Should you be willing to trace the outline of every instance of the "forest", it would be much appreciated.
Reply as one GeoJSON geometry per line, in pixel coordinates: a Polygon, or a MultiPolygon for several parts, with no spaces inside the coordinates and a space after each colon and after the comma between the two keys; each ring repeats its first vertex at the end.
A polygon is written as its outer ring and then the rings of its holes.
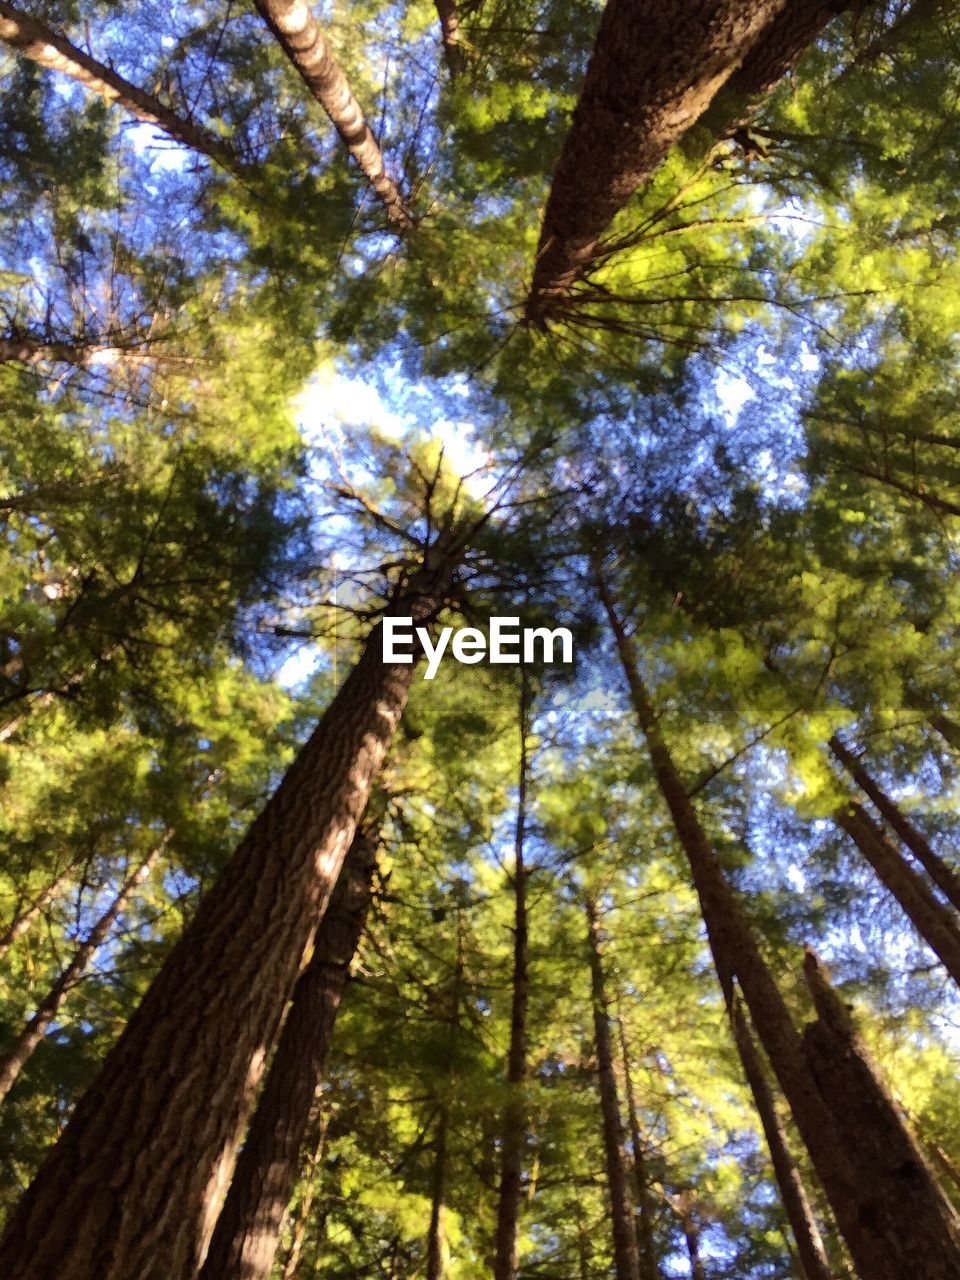
{"type": "Polygon", "coordinates": [[[941,0],[0,0],[0,1280],[960,1280],[960,7],[941,0]],[[512,663],[495,660],[499,618],[527,636],[563,630],[570,647],[524,644],[512,663]],[[387,642],[403,617],[407,662],[387,642]]]}

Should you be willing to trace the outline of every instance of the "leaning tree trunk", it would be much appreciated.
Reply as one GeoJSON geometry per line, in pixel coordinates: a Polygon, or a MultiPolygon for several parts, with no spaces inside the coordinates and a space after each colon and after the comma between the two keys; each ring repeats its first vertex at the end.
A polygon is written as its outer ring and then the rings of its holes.
{"type": "Polygon", "coordinates": [[[444,53],[450,75],[453,80],[464,69],[466,62],[465,54],[460,37],[460,29],[459,8],[456,0],[434,0],[439,22],[444,53]]]}
{"type": "Polygon", "coordinates": [[[511,1023],[506,1080],[508,1094],[503,1117],[500,1182],[493,1271],[495,1280],[516,1280],[518,1261],[518,1231],[523,1151],[528,1125],[527,1108],[522,1092],[526,1074],[528,983],[528,938],[524,849],[527,795],[528,682],[522,670],[519,715],[520,754],[517,811],[514,847],[514,949],[511,1023]]]}
{"type": "Polygon", "coordinates": [[[600,237],[636,189],[651,176],[674,143],[698,120],[722,85],[737,68],[764,28],[785,8],[785,0],[716,0],[706,6],[699,0],[608,0],[574,115],[554,175],[541,230],[526,315],[529,324],[543,328],[593,258],[600,237]]]}
{"type": "Polygon", "coordinates": [[[957,910],[960,910],[960,875],[936,853],[924,835],[905,815],[837,736],[833,735],[829,741],[831,751],[855,783],[873,803],[879,812],[904,843],[937,886],[957,910]]]}
{"type": "Polygon", "coordinates": [[[852,803],[835,814],[835,821],[852,839],[883,885],[897,901],[920,935],[927,943],[956,982],[960,985],[960,919],[949,907],[938,900],[920,875],[905,859],[896,847],[859,804],[852,803]]]}
{"type": "MultiPolygon", "coordinates": [[[[416,665],[382,661],[382,630],[376,627],[357,664],[281,784],[198,909],[14,1214],[0,1245],[0,1274],[27,1280],[192,1280],[205,1254],[259,1080],[287,1002],[327,902],[409,692],[416,665]]],[[[434,614],[448,584],[450,555],[434,548],[432,565],[415,574],[398,606],[422,622],[434,614]]]]}
{"type": "Polygon", "coordinates": [[[201,1280],[267,1280],[272,1269],[284,1217],[298,1173],[302,1146],[326,1059],[351,960],[356,952],[371,898],[377,843],[362,831],[355,835],[325,916],[317,931],[312,958],[297,982],[288,1014],[232,1179],[201,1274],[201,1280]]]}
{"type": "Polygon", "coordinates": [[[412,219],[396,184],[386,171],[383,155],[344,74],[312,13],[306,0],[255,0],[256,7],[315,99],[324,109],[348,150],[385,208],[389,219],[401,228],[412,226],[412,219]]]}
{"type": "Polygon", "coordinates": [[[139,885],[160,856],[162,846],[153,851],[124,881],[110,905],[96,921],[83,941],[75,950],[68,964],[38,1004],[32,1016],[24,1026],[12,1047],[0,1059],[0,1104],[7,1097],[70,993],[82,976],[95,953],[104,942],[113,925],[139,885]]]}
{"type": "Polygon", "coordinates": [[[244,173],[245,169],[229,146],[207,130],[182,117],[154,96],[127,82],[109,66],[98,61],[35,18],[21,11],[5,0],[0,0],[0,39],[42,66],[68,76],[110,103],[117,103],[137,119],[152,125],[176,141],[214,161],[218,165],[234,173],[244,173]]]}
{"type": "Polygon", "coordinates": [[[885,1239],[890,1257],[896,1261],[899,1277],[925,1277],[954,1280],[960,1275],[960,1219],[938,1184],[859,1036],[847,1005],[835,991],[813,952],[808,949],[804,969],[818,1017],[804,1032],[804,1046],[821,1093],[832,1110],[839,1142],[856,1144],[861,1153],[860,1176],[865,1208],[874,1210],[874,1229],[885,1239]],[[889,1186],[893,1185],[898,1193],[890,1195],[889,1186]]]}
{"type": "Polygon", "coordinates": [[[0,959],[2,959],[14,944],[24,935],[38,915],[53,899],[64,885],[69,881],[75,870],[75,865],[71,864],[64,869],[31,903],[22,909],[0,934],[0,959]]]}
{"type": "Polygon", "coordinates": [[[735,1040],[748,1084],[764,1131],[779,1192],[796,1243],[805,1280],[833,1280],[833,1275],[807,1193],[798,1168],[789,1149],[786,1135],[741,1001],[734,990],[732,1001],[728,1002],[735,1040]]]}
{"type": "Polygon", "coordinates": [[[320,1175],[320,1165],[326,1142],[327,1131],[330,1120],[330,1110],[325,1110],[320,1116],[316,1141],[312,1144],[313,1150],[309,1160],[307,1175],[307,1185],[298,1207],[297,1216],[289,1249],[283,1265],[282,1280],[295,1280],[302,1260],[308,1225],[311,1219],[317,1185],[320,1175]]]}
{"type": "Polygon", "coordinates": [[[853,1140],[837,1144],[833,1111],[821,1094],[793,1020],[757,946],[753,933],[708,841],[663,738],[626,633],[598,564],[595,560],[596,587],[610,623],[640,728],[647,741],[652,767],[689,864],[722,990],[738,980],[758,1035],[790,1108],[858,1270],[872,1280],[900,1280],[909,1273],[917,1280],[939,1280],[957,1273],[915,1268],[922,1250],[922,1236],[905,1225],[904,1235],[894,1248],[882,1224],[886,1205],[893,1213],[901,1190],[896,1179],[877,1177],[875,1170],[865,1168],[865,1147],[853,1140]]]}
{"type": "Polygon", "coordinates": [[[611,1040],[611,1033],[600,939],[600,929],[596,904],[593,898],[587,894],[585,902],[593,1013],[607,1175],[612,1221],[615,1280],[639,1280],[639,1266],[636,1235],[627,1181],[623,1131],[611,1040]]]}
{"type": "Polygon", "coordinates": [[[632,1065],[622,1012],[618,1009],[617,1017],[633,1164],[635,1198],[637,1210],[637,1237],[640,1280],[662,1280],[654,1234],[654,1212],[651,1194],[651,1178],[648,1172],[645,1144],[640,1129],[638,1108],[633,1081],[632,1065]]]}

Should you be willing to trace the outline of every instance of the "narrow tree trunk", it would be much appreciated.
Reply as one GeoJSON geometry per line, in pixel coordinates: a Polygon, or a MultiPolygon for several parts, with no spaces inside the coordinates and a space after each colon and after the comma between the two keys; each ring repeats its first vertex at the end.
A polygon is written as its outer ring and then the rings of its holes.
{"type": "Polygon", "coordinates": [[[617,1017],[631,1145],[637,1211],[637,1237],[640,1280],[662,1280],[654,1235],[654,1212],[651,1194],[651,1180],[647,1170],[647,1159],[644,1141],[640,1129],[638,1108],[634,1089],[631,1060],[623,1017],[619,1009],[617,1017]]]}
{"type": "Polygon", "coordinates": [[[66,364],[82,368],[103,364],[124,363],[192,363],[189,359],[158,348],[153,351],[149,342],[136,343],[127,346],[115,343],[90,341],[86,342],[46,341],[30,337],[0,337],[0,363],[19,363],[33,366],[44,363],[66,364]]]}
{"type": "Polygon", "coordinates": [[[444,54],[451,78],[455,78],[465,67],[465,54],[460,39],[460,24],[457,0],[434,0],[439,21],[444,54]]]}
{"type": "Polygon", "coordinates": [[[607,1175],[612,1221],[612,1231],[616,1280],[639,1280],[639,1267],[636,1235],[627,1181],[623,1131],[615,1072],[600,937],[600,928],[595,900],[587,894],[585,901],[594,1026],[607,1175]]]}
{"type": "Polygon", "coordinates": [[[881,1079],[857,1031],[848,1007],[834,990],[813,952],[808,949],[804,969],[818,1017],[804,1032],[804,1046],[822,1094],[833,1112],[839,1142],[855,1145],[861,1154],[860,1175],[864,1212],[873,1212],[873,1228],[885,1241],[890,1259],[897,1265],[897,1276],[952,1280],[960,1275],[960,1220],[935,1179],[907,1125],[881,1079]]]}
{"type": "Polygon", "coordinates": [[[937,854],[921,831],[908,819],[868,772],[863,765],[846,747],[835,734],[829,741],[831,751],[857,785],[872,802],[934,882],[956,909],[960,911],[960,875],[937,854]]]}
{"type": "Polygon", "coordinates": [[[83,941],[75,950],[68,964],[38,1004],[34,1013],[22,1029],[12,1048],[0,1058],[0,1104],[6,1098],[71,991],[85,971],[90,961],[107,937],[108,933],[134,892],[159,857],[162,848],[157,848],[127,877],[108,908],[96,921],[83,941]]]}
{"type": "Polygon", "coordinates": [[[75,866],[71,864],[52,881],[28,906],[23,909],[0,934],[0,959],[2,959],[10,949],[29,928],[38,915],[53,899],[74,873],[75,866]]]}
{"type": "Polygon", "coordinates": [[[960,752],[960,724],[944,714],[940,713],[930,716],[930,722],[932,726],[950,746],[960,752]]]}
{"type": "Polygon", "coordinates": [[[511,1025],[506,1080],[508,1095],[504,1111],[498,1215],[495,1240],[494,1280],[516,1280],[518,1260],[518,1230],[523,1150],[528,1128],[527,1108],[522,1092],[526,1074],[528,984],[528,939],[524,845],[526,815],[528,762],[527,749],[529,696],[526,672],[521,670],[519,718],[520,753],[517,811],[514,847],[514,947],[511,1025]]]}
{"type": "Polygon", "coordinates": [[[790,1152],[785,1132],[741,1001],[734,991],[730,1014],[739,1055],[762,1124],[782,1202],[790,1224],[806,1280],[834,1280],[819,1230],[798,1168],[790,1152]]]}
{"type": "Polygon", "coordinates": [[[306,0],[255,0],[256,7],[315,99],[324,109],[353,158],[385,207],[389,219],[400,227],[412,226],[412,218],[394,181],[387,173],[382,153],[344,74],[312,13],[306,0]]]}
{"type": "Polygon", "coordinates": [[[440,1110],[434,1147],[434,1160],[431,1187],[431,1213],[428,1231],[427,1247],[426,1280],[442,1280],[445,1272],[445,1229],[448,1114],[445,1106],[440,1110]]]}
{"type": "Polygon", "coordinates": [[[174,140],[207,157],[231,172],[240,173],[245,170],[231,149],[213,134],[178,115],[157,98],[130,84],[105,64],[99,62],[33,17],[20,11],[6,0],[0,0],[0,38],[32,60],[49,69],[67,75],[110,103],[118,103],[137,119],[154,126],[174,140]]]}
{"type": "Polygon", "coordinates": [[[363,832],[356,833],[326,913],[318,929],[310,962],[297,982],[288,1014],[228,1191],[201,1274],[201,1280],[266,1280],[271,1273],[285,1213],[297,1176],[303,1142],[321,1078],[349,968],[359,942],[371,897],[377,844],[363,832]]]}
{"type": "MultiPolygon", "coordinates": [[[[360,659],[281,784],[200,906],[12,1217],[0,1247],[0,1273],[24,1280],[192,1280],[207,1248],[218,1207],[230,1178],[237,1146],[282,1015],[408,695],[416,665],[382,662],[382,629],[375,627],[360,659]]],[[[451,554],[431,549],[432,565],[413,577],[398,607],[422,622],[434,614],[447,586],[451,554]]]]}
{"type": "Polygon", "coordinates": [[[865,1190],[877,1177],[864,1168],[864,1151],[856,1141],[836,1143],[834,1115],[820,1091],[792,1018],[758,948],[751,929],[708,842],[662,736],[627,635],[596,559],[595,572],[599,596],[609,619],[640,728],[646,738],[653,770],[689,863],[722,990],[738,980],[755,1027],[859,1271],[872,1280],[900,1280],[909,1273],[917,1280],[942,1280],[956,1271],[911,1270],[923,1238],[905,1227],[905,1235],[894,1250],[882,1225],[883,1204],[896,1202],[900,1190],[896,1180],[881,1181],[883,1201],[878,1205],[865,1190]]]}
{"type": "Polygon", "coordinates": [[[315,1144],[309,1166],[309,1182],[300,1203],[289,1251],[285,1260],[283,1272],[283,1280],[295,1280],[302,1259],[307,1227],[311,1214],[316,1192],[316,1185],[320,1170],[320,1163],[325,1146],[330,1113],[327,1109],[322,1115],[319,1130],[319,1135],[315,1144]]]}
{"type": "Polygon", "coordinates": [[[576,109],[555,172],[541,231],[526,315],[532,326],[543,327],[591,261],[600,237],[636,189],[651,176],[674,143],[695,123],[769,22],[785,7],[785,0],[718,0],[707,7],[695,0],[608,0],[576,109]]]}
{"type": "Polygon", "coordinates": [[[899,851],[859,804],[854,803],[836,813],[835,821],[852,839],[883,885],[897,901],[920,935],[927,943],[956,982],[960,985],[960,922],[950,908],[937,899],[918,872],[906,862],[899,851]]]}
{"type": "Polygon", "coordinates": [[[690,1191],[681,1191],[675,1199],[684,1234],[690,1265],[691,1280],[708,1280],[700,1254],[700,1228],[695,1216],[694,1197],[690,1191]]]}

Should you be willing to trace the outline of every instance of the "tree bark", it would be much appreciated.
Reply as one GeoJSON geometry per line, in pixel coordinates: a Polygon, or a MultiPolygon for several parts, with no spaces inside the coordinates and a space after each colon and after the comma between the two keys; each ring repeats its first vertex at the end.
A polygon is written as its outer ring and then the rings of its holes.
{"type": "Polygon", "coordinates": [[[960,923],[950,908],[938,900],[919,874],[908,864],[899,851],[859,804],[853,803],[836,814],[835,821],[852,839],[883,885],[897,901],[918,932],[937,956],[953,979],[960,985],[960,923]]]}
{"type": "Polygon", "coordinates": [[[455,79],[465,67],[465,52],[460,41],[460,24],[457,0],[435,0],[435,6],[438,16],[445,59],[451,78],[455,79]]]}
{"type": "Polygon", "coordinates": [[[238,174],[246,172],[233,150],[213,134],[178,115],[161,101],[126,81],[108,66],[98,61],[35,18],[22,12],[5,0],[0,0],[0,39],[40,65],[74,79],[109,103],[117,103],[138,119],[154,126],[174,140],[207,157],[226,170],[238,174]]]}
{"type": "Polygon", "coordinates": [[[446,1201],[447,1143],[449,1119],[446,1106],[442,1106],[439,1115],[434,1145],[434,1160],[431,1184],[431,1214],[428,1230],[426,1272],[426,1280],[442,1280],[445,1273],[445,1225],[446,1201]]]}
{"type": "Polygon", "coordinates": [[[93,956],[106,939],[110,930],[137,887],[147,875],[162,851],[162,846],[153,851],[125,880],[110,905],[96,921],[83,941],[75,950],[68,964],[38,1004],[32,1016],[23,1027],[13,1046],[0,1059],[0,1104],[4,1101],[73,988],[82,976],[93,956]]]}
{"type": "Polygon", "coordinates": [[[587,894],[585,904],[595,1038],[608,1186],[611,1212],[615,1275],[617,1280],[639,1280],[639,1266],[636,1235],[627,1181],[623,1131],[611,1040],[611,1033],[600,939],[600,930],[596,902],[587,894]]]}
{"type": "Polygon", "coordinates": [[[952,905],[960,912],[960,875],[943,861],[920,830],[912,823],[867,771],[861,762],[851,753],[837,736],[833,735],[829,741],[831,751],[857,785],[871,801],[952,905]]]}
{"type": "Polygon", "coordinates": [[[637,1237],[640,1280],[662,1280],[654,1235],[654,1212],[651,1194],[651,1180],[647,1170],[647,1157],[645,1145],[640,1129],[638,1108],[634,1089],[631,1058],[622,1014],[618,1009],[618,1025],[633,1165],[635,1196],[637,1211],[637,1237]]]}
{"type": "Polygon", "coordinates": [[[608,0],[582,89],[554,176],[541,230],[525,318],[532,326],[543,328],[592,260],[600,237],[636,189],[651,176],[674,143],[698,120],[722,85],[731,76],[763,29],[785,8],[785,0],[715,0],[707,6],[697,0],[608,0]]]}
{"type": "MultiPolygon", "coordinates": [[[[206,897],[12,1217],[0,1246],[0,1273],[27,1280],[192,1280],[205,1254],[218,1206],[230,1178],[239,1140],[282,1015],[408,695],[416,665],[382,662],[382,629],[375,627],[360,659],[277,790],[206,897]]],[[[421,622],[433,616],[445,594],[454,553],[436,548],[396,605],[421,622]]]]}
{"type": "Polygon", "coordinates": [[[326,1136],[330,1118],[330,1111],[325,1111],[321,1119],[318,1136],[310,1161],[310,1179],[298,1208],[298,1213],[289,1251],[285,1260],[282,1280],[295,1280],[302,1259],[307,1227],[316,1193],[316,1185],[320,1170],[320,1162],[326,1142],[326,1136]]]}
{"type": "Polygon", "coordinates": [[[528,985],[528,937],[524,849],[527,797],[528,766],[527,745],[529,705],[527,674],[522,669],[519,714],[520,756],[514,850],[514,945],[511,1025],[506,1078],[508,1094],[504,1112],[499,1196],[493,1272],[496,1280],[516,1280],[518,1260],[518,1229],[522,1171],[522,1159],[528,1124],[526,1103],[522,1092],[526,1075],[528,985]]]}
{"type": "MultiPolygon", "coordinates": [[[[627,634],[595,556],[594,565],[598,593],[610,623],[639,726],[646,739],[653,771],[688,861],[706,927],[707,936],[722,989],[730,988],[738,980],[756,1031],[786,1099],[858,1270],[872,1280],[902,1280],[903,1275],[953,1277],[955,1272],[914,1272],[901,1266],[904,1259],[914,1260],[923,1238],[907,1228],[898,1249],[892,1251],[874,1198],[866,1187],[878,1185],[874,1171],[864,1168],[864,1152],[856,1142],[836,1143],[834,1114],[822,1094],[794,1022],[757,946],[755,938],[705,834],[664,741],[627,634]]],[[[900,1188],[893,1178],[877,1186],[883,1193],[883,1203],[896,1201],[900,1188]]]]}
{"type": "Polygon", "coordinates": [[[70,879],[76,868],[75,864],[71,864],[62,871],[28,906],[21,910],[0,935],[0,960],[4,957],[10,949],[29,928],[40,912],[50,903],[60,890],[70,879]]]}
{"type": "Polygon", "coordinates": [[[872,1214],[871,1229],[884,1240],[888,1257],[898,1276],[934,1280],[953,1280],[960,1275],[960,1220],[935,1179],[859,1036],[847,1006],[835,991],[813,952],[808,949],[803,970],[819,1017],[804,1032],[804,1046],[821,1093],[833,1113],[839,1142],[855,1146],[860,1153],[862,1212],[872,1214]]]}
{"type": "Polygon", "coordinates": [[[676,1198],[676,1208],[680,1217],[689,1259],[691,1280],[707,1280],[706,1272],[700,1254],[700,1228],[696,1219],[694,1206],[695,1202],[692,1193],[688,1191],[681,1191],[676,1198]]]}
{"type": "Polygon", "coordinates": [[[306,0],[255,0],[256,7],[315,99],[324,109],[342,140],[385,208],[389,219],[400,228],[409,228],[413,221],[396,184],[387,172],[381,151],[343,72],[312,13],[306,0]]]}
{"type": "Polygon", "coordinates": [[[376,857],[376,842],[361,830],[355,835],[323,921],[318,928],[312,957],[298,980],[271,1066],[240,1154],[201,1274],[201,1280],[266,1280],[271,1273],[285,1213],[296,1180],[304,1140],[328,1051],[351,960],[356,952],[370,902],[376,857]]]}
{"type": "Polygon", "coordinates": [[[737,1048],[766,1139],[779,1192],[796,1243],[805,1280],[834,1280],[819,1230],[798,1168],[790,1152],[785,1132],[741,1001],[735,990],[729,1009],[737,1048]]]}

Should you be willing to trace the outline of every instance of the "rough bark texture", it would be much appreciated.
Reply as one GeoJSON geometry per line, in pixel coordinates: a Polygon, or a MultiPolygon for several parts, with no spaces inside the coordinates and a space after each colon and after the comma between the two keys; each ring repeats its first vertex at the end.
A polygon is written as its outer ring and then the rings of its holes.
{"type": "Polygon", "coordinates": [[[631,1145],[637,1215],[637,1235],[639,1270],[641,1280],[662,1280],[654,1234],[654,1217],[653,1198],[651,1194],[651,1178],[647,1169],[647,1155],[644,1141],[640,1129],[638,1109],[633,1081],[632,1064],[623,1018],[618,1015],[618,1025],[631,1145]]]}
{"type": "Polygon", "coordinates": [[[617,1280],[639,1280],[639,1267],[636,1236],[627,1181],[625,1147],[611,1038],[611,1033],[600,939],[600,929],[596,904],[592,897],[587,896],[585,903],[594,1024],[607,1177],[611,1212],[615,1275],[617,1280]]]}
{"type": "Polygon", "coordinates": [[[170,137],[233,172],[240,172],[243,168],[233,151],[213,134],[181,117],[154,96],[130,84],[105,64],[99,62],[36,19],[22,12],[4,0],[0,0],[0,39],[42,66],[70,77],[110,103],[117,103],[138,119],[154,126],[170,137]]]}
{"type": "Polygon", "coordinates": [[[455,78],[464,68],[466,59],[464,50],[460,40],[460,24],[457,0],[435,0],[435,5],[438,16],[445,59],[451,78],[455,78]]]}
{"type": "Polygon", "coordinates": [[[514,847],[514,957],[513,961],[511,1025],[506,1078],[508,1096],[504,1111],[498,1214],[495,1241],[494,1280],[515,1280],[518,1260],[517,1237],[521,1191],[522,1159],[528,1124],[527,1111],[522,1091],[526,1075],[528,986],[528,937],[524,851],[527,793],[527,776],[528,688],[525,673],[521,673],[521,688],[519,718],[520,752],[517,811],[514,847]]]}
{"type": "Polygon", "coordinates": [[[936,898],[919,873],[910,866],[887,836],[858,804],[854,803],[836,814],[836,822],[852,839],[883,885],[897,901],[922,937],[941,961],[954,980],[960,984],[960,921],[951,909],[936,898]]]}
{"type": "Polygon", "coordinates": [[[960,875],[943,861],[920,830],[909,820],[838,737],[834,735],[829,742],[831,751],[857,785],[872,802],[934,882],[956,909],[960,911],[960,875]]]}
{"type": "MultiPolygon", "coordinates": [[[[865,1166],[870,1160],[857,1142],[837,1142],[834,1112],[823,1096],[792,1018],[757,946],[753,933],[706,837],[661,734],[633,652],[632,642],[617,614],[613,599],[595,560],[597,589],[611,626],[638,722],[646,739],[653,770],[689,863],[722,990],[738,981],[755,1028],[792,1113],[859,1273],[873,1280],[904,1280],[899,1258],[891,1255],[886,1232],[878,1215],[878,1202],[895,1201],[900,1189],[895,1179],[877,1180],[876,1171],[865,1166]]],[[[900,1258],[922,1250],[922,1236],[905,1225],[900,1258]]],[[[937,1273],[952,1277],[953,1271],[937,1273]]]]}
{"type": "Polygon", "coordinates": [[[637,188],[650,177],[673,144],[697,121],[721,86],[737,68],[762,30],[785,8],[785,0],[672,0],[608,0],[582,89],[556,170],[544,216],[526,314],[529,323],[543,328],[553,310],[591,260],[600,236],[637,188]]]}
{"type": "Polygon", "coordinates": [[[75,870],[75,866],[71,864],[58,876],[30,903],[20,911],[0,935],[0,959],[2,959],[14,944],[24,935],[38,915],[53,899],[64,885],[69,881],[75,870]]]}
{"type": "MultiPolygon", "coordinates": [[[[821,1093],[832,1109],[838,1141],[859,1150],[861,1213],[869,1216],[870,1230],[882,1239],[888,1274],[912,1280],[956,1280],[960,1275],[960,1220],[937,1183],[916,1142],[876,1070],[847,1009],[812,952],[806,953],[805,974],[819,1018],[804,1033],[804,1046],[821,1093]]],[[[870,1280],[881,1271],[870,1271],[870,1280]]]]}
{"type": "Polygon", "coordinates": [[[371,898],[377,843],[361,830],[354,838],[329,905],[315,938],[313,956],[297,982],[288,1014],[232,1179],[201,1274],[202,1280],[267,1280],[272,1270],[284,1216],[299,1170],[302,1147],[326,1059],[351,960],[356,952],[371,898]]]}
{"type": "Polygon", "coordinates": [[[24,1026],[12,1047],[0,1060],[0,1104],[6,1098],[71,991],[82,976],[95,953],[104,942],[110,930],[137,887],[146,876],[162,852],[158,848],[130,874],[121,886],[111,904],[95,922],[81,944],[77,946],[68,964],[38,1004],[32,1016],[24,1026]]]}
{"type": "Polygon", "coordinates": [[[818,1227],[798,1168],[790,1152],[784,1128],[754,1040],[742,1002],[734,992],[730,1014],[739,1055],[764,1132],[782,1202],[794,1237],[806,1280],[834,1280],[818,1227]]]}
{"type": "Polygon", "coordinates": [[[256,7],[315,99],[324,109],[350,153],[383,204],[390,220],[400,227],[412,226],[412,220],[396,184],[386,171],[382,153],[344,74],[305,0],[255,0],[256,7]]]}
{"type": "MultiPolygon", "coordinates": [[[[200,906],[11,1219],[0,1247],[0,1275],[36,1280],[193,1280],[207,1247],[266,1058],[274,1042],[281,1016],[328,900],[388,744],[405,705],[416,665],[383,663],[381,628],[374,629],[362,656],[279,787],[200,906]]],[[[450,568],[437,550],[397,605],[420,621],[433,615],[445,590],[450,568]]]]}

